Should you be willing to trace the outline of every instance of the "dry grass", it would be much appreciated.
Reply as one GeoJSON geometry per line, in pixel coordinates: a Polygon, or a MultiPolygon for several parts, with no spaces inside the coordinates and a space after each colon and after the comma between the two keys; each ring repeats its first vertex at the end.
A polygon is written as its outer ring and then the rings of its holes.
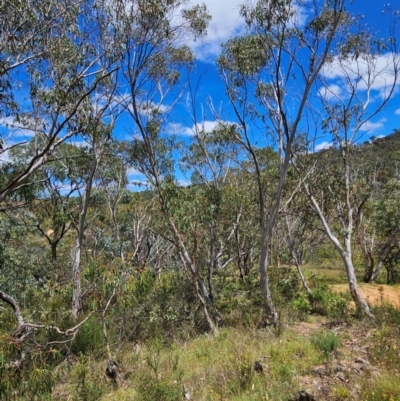
{"type": "MultiPolygon", "coordinates": [[[[125,344],[116,357],[121,367],[121,377],[117,386],[107,382],[101,401],[177,401],[183,399],[183,385],[194,401],[225,401],[296,400],[299,391],[304,390],[312,394],[318,401],[339,401],[343,400],[366,401],[400,401],[400,338],[398,329],[400,322],[400,287],[361,284],[361,292],[375,308],[376,320],[352,320],[351,313],[344,323],[333,322],[322,316],[309,316],[307,322],[298,322],[284,327],[278,338],[271,328],[222,328],[218,336],[203,335],[185,342],[175,342],[167,347],[160,343],[141,344],[140,354],[135,354],[132,344],[125,344]],[[337,337],[339,341],[333,352],[312,339],[318,334],[324,342],[326,332],[337,337]],[[255,361],[261,362],[263,369],[259,373],[255,368],[255,361]]],[[[316,270],[318,275],[323,277],[324,282],[343,283],[341,269],[316,270]]],[[[64,395],[59,400],[72,399],[69,392],[73,387],[73,375],[66,373],[62,384],[57,387],[58,393],[64,395]]],[[[99,380],[103,373],[107,361],[97,361],[91,367],[93,380],[99,380]]],[[[347,284],[333,284],[334,291],[348,293],[347,284]]]]}
{"type": "MultiPolygon", "coordinates": [[[[176,401],[176,391],[182,392],[183,384],[190,393],[193,401],[295,400],[298,391],[305,390],[319,400],[400,401],[400,385],[388,385],[389,377],[392,383],[400,382],[398,367],[400,361],[399,348],[400,344],[395,325],[385,323],[378,325],[369,321],[357,321],[351,324],[333,324],[320,317],[311,322],[300,322],[287,327],[278,339],[269,329],[240,330],[236,329],[222,329],[217,337],[205,335],[184,343],[176,343],[164,349],[161,344],[143,345],[139,354],[135,355],[130,344],[117,356],[122,372],[118,388],[108,382],[102,401],[118,400],[146,401],[151,399],[142,394],[144,382],[149,390],[158,392],[158,401],[176,401]],[[339,348],[329,355],[311,340],[317,333],[336,335],[340,341],[339,348]],[[254,368],[255,361],[260,361],[263,366],[263,372],[257,372],[254,368]]],[[[94,377],[99,378],[99,370],[104,368],[106,361],[92,365],[94,377]]],[[[64,388],[71,388],[71,384],[63,384],[64,388]]]]}
{"type": "MultiPolygon", "coordinates": [[[[383,284],[369,284],[363,283],[359,285],[360,291],[369,304],[377,306],[387,303],[397,308],[400,308],[400,286],[391,286],[383,284]]],[[[341,293],[345,293],[349,291],[347,284],[336,284],[332,286],[333,290],[341,293]]]]}

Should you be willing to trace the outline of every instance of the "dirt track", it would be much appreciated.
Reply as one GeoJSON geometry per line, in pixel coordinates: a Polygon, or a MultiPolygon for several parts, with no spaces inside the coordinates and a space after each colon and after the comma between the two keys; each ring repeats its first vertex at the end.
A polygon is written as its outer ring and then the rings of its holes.
{"type": "MultiPolygon", "coordinates": [[[[368,303],[375,305],[379,304],[382,302],[389,303],[398,308],[400,308],[400,286],[391,286],[379,284],[360,284],[360,290],[363,296],[364,296],[368,303]]],[[[339,284],[333,286],[334,290],[338,292],[349,292],[348,284],[339,284]]]]}

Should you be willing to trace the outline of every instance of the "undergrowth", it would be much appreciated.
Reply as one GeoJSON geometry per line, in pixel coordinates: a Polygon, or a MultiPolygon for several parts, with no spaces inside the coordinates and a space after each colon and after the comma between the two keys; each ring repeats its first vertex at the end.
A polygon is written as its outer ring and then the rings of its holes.
{"type": "MultiPolygon", "coordinates": [[[[306,274],[312,293],[305,292],[295,270],[287,267],[272,269],[271,280],[274,290],[274,301],[281,315],[281,324],[279,333],[263,321],[263,308],[258,286],[258,276],[254,270],[243,282],[233,272],[225,271],[215,277],[216,301],[224,321],[217,337],[208,333],[201,310],[191,291],[191,282],[173,272],[166,273],[159,279],[147,273],[139,277],[128,277],[105,318],[110,349],[120,369],[117,382],[105,378],[105,367],[108,359],[101,315],[94,313],[72,342],[57,348],[40,349],[30,344],[23,370],[13,369],[12,361],[17,361],[24,349],[11,342],[6,334],[13,324],[12,314],[8,311],[0,311],[4,323],[0,330],[0,399],[5,401],[42,400],[103,400],[168,401],[181,400],[185,392],[193,399],[209,401],[279,400],[294,400],[298,391],[307,390],[304,378],[314,374],[312,369],[322,364],[329,377],[321,385],[333,400],[377,400],[400,401],[400,389],[395,383],[400,380],[397,370],[400,365],[399,338],[400,311],[384,303],[374,308],[375,322],[356,320],[352,315],[348,297],[331,291],[329,285],[316,274],[306,274]],[[351,342],[358,326],[362,327],[358,337],[369,346],[362,356],[378,371],[367,370],[357,376],[358,388],[336,378],[335,363],[346,356],[346,344],[351,342]],[[330,330],[335,324],[339,331],[330,330]]],[[[43,305],[42,316],[62,316],[69,307],[69,300],[63,293],[43,305]]],[[[42,342],[60,340],[50,331],[39,332],[36,338],[42,342]]],[[[109,295],[109,289],[105,287],[96,302],[100,307],[109,295]]],[[[73,321],[66,319],[64,327],[70,327],[73,321]]],[[[351,379],[351,372],[345,375],[346,381],[351,379]]]]}

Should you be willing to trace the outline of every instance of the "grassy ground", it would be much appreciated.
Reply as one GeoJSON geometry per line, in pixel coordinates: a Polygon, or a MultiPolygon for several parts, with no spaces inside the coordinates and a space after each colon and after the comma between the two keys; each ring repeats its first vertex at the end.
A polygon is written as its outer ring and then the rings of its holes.
{"type": "MultiPolygon", "coordinates": [[[[343,272],[339,269],[319,269],[305,268],[307,274],[314,286],[319,283],[313,302],[309,303],[304,297],[295,298],[281,306],[284,323],[278,334],[272,327],[247,324],[238,327],[222,327],[216,336],[203,334],[185,341],[177,340],[167,345],[161,340],[142,341],[140,348],[135,344],[112,345],[119,350],[113,355],[119,366],[119,374],[116,382],[107,379],[104,373],[107,362],[107,357],[79,357],[73,362],[60,367],[58,383],[55,387],[52,398],[56,400],[111,401],[176,401],[185,399],[185,395],[195,401],[253,401],[264,400],[285,401],[306,399],[299,396],[305,392],[312,395],[315,400],[400,401],[400,312],[399,308],[400,288],[381,285],[362,285],[361,289],[373,306],[375,320],[361,319],[355,316],[347,292],[347,284],[343,284],[343,272]],[[327,291],[333,287],[335,292],[327,291]],[[346,295],[337,295],[343,291],[346,295]]],[[[254,317],[253,322],[261,322],[254,317]]]]}
{"type": "Polygon", "coordinates": [[[181,400],[184,387],[193,400],[205,401],[226,400],[236,401],[253,400],[296,400],[299,391],[305,391],[311,394],[318,400],[353,400],[374,401],[382,400],[395,401],[400,400],[400,375],[398,369],[400,365],[398,326],[384,322],[360,322],[333,324],[321,318],[310,318],[309,322],[299,322],[290,326],[278,337],[268,329],[239,330],[233,329],[222,329],[217,337],[204,335],[186,343],[175,343],[167,349],[156,343],[143,346],[136,354],[128,344],[116,357],[119,363],[120,375],[116,384],[108,382],[102,377],[106,361],[78,361],[64,384],[56,389],[54,399],[64,400],[75,393],[74,399],[129,400],[181,400]],[[77,375],[86,370],[86,383],[79,382],[77,375]]]}

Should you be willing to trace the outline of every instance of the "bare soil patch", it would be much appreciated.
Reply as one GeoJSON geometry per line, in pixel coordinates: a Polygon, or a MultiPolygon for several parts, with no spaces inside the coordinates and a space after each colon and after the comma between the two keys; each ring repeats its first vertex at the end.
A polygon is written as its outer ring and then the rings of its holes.
{"type": "Polygon", "coordinates": [[[341,345],[338,351],[334,354],[330,360],[323,364],[316,366],[310,366],[309,371],[297,377],[300,388],[305,389],[309,393],[313,395],[315,400],[321,401],[330,400],[339,400],[346,399],[360,401],[360,394],[362,390],[362,384],[366,378],[371,378],[379,376],[383,370],[376,362],[370,353],[370,349],[373,345],[374,333],[374,329],[365,322],[360,322],[356,325],[343,323],[334,324],[328,323],[296,323],[295,328],[296,332],[300,332],[306,334],[306,338],[310,338],[312,334],[318,331],[330,331],[341,337],[341,345]],[[335,393],[339,387],[346,389],[347,396],[343,398],[339,397],[335,393]]]}
{"type": "MultiPolygon", "coordinates": [[[[400,286],[392,286],[381,284],[360,284],[360,291],[369,304],[374,305],[379,305],[383,303],[389,303],[395,307],[400,308],[400,286]]],[[[349,291],[347,284],[338,284],[333,286],[333,289],[338,292],[343,292],[345,293],[349,291]]]]}

